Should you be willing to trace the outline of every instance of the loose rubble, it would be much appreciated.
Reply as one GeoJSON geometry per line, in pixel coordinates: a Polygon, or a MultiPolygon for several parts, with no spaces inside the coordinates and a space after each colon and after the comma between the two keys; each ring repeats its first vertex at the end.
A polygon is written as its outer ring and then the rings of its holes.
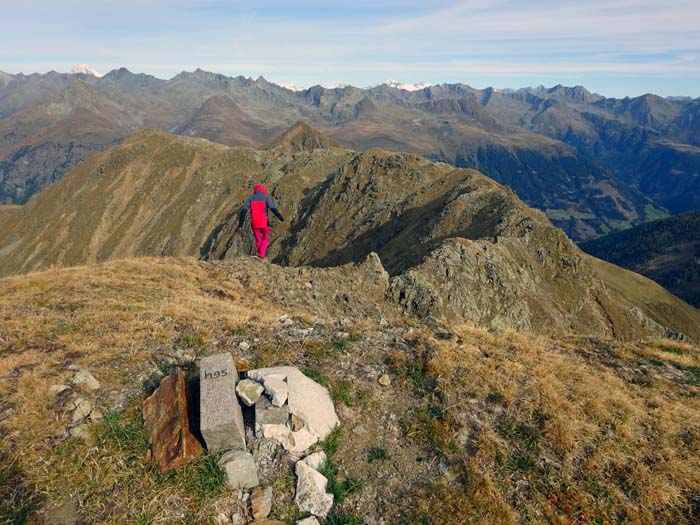
{"type": "Polygon", "coordinates": [[[257,470],[252,454],[243,450],[231,450],[223,455],[219,460],[219,464],[225,471],[228,485],[234,489],[240,489],[244,490],[253,488],[259,485],[257,470]]]}
{"type": "Polygon", "coordinates": [[[328,481],[327,478],[303,461],[296,463],[296,472],[298,480],[296,489],[295,502],[300,511],[310,513],[321,518],[325,518],[332,507],[334,498],[332,494],[325,493],[328,481]]]}
{"type": "Polygon", "coordinates": [[[251,380],[245,379],[240,381],[239,381],[236,387],[236,392],[240,400],[247,406],[254,406],[261,396],[265,389],[261,384],[251,380]]]}

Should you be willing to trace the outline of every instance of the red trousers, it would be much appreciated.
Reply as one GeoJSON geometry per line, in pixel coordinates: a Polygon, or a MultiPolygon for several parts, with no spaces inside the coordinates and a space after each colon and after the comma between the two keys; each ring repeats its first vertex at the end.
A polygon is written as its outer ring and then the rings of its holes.
{"type": "Polygon", "coordinates": [[[256,246],[258,256],[265,259],[269,241],[269,233],[270,229],[269,226],[262,228],[252,228],[256,246]]]}

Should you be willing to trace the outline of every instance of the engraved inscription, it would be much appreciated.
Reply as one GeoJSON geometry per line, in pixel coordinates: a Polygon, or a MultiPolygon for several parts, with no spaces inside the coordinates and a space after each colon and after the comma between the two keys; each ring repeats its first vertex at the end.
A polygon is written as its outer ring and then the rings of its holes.
{"type": "Polygon", "coordinates": [[[227,376],[228,374],[228,369],[225,368],[220,370],[214,371],[205,371],[204,375],[204,379],[214,379],[227,376]]]}

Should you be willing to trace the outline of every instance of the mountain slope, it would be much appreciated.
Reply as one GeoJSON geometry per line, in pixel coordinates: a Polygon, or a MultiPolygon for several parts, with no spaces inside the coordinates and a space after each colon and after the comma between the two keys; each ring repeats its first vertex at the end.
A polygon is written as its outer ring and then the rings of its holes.
{"type": "MultiPolygon", "coordinates": [[[[234,145],[261,146],[298,120],[308,121],[343,146],[361,150],[376,148],[412,152],[461,167],[474,168],[511,187],[529,204],[544,210],[553,221],[576,239],[586,239],[661,216],[660,205],[678,209],[694,203],[673,201],[692,183],[694,157],[686,151],[661,163],[653,151],[670,149],[659,138],[668,137],[680,142],[693,133],[693,101],[615,100],[592,95],[580,87],[500,92],[492,89],[478,90],[460,84],[432,86],[413,91],[400,90],[386,85],[367,89],[349,87],[330,89],[317,86],[296,93],[260,78],[228,77],[200,70],[184,72],[167,81],[120,68],[98,78],[87,75],[57,75],[14,78],[0,89],[0,125],[18,111],[44,104],[76,82],[88,83],[96,92],[118,106],[110,136],[89,135],[81,120],[75,120],[70,132],[43,111],[35,126],[65,130],[63,140],[41,143],[35,139],[18,137],[1,160],[3,174],[0,183],[0,202],[23,202],[29,195],[61,176],[91,152],[107,147],[136,130],[148,126],[234,145]],[[662,191],[670,169],[680,182],[668,193],[662,191]],[[135,126],[124,126],[123,114],[129,115],[135,126]],[[29,171],[26,164],[41,167],[29,171]]],[[[10,119],[7,123],[9,134],[18,124],[10,119]]]]}
{"type": "Polygon", "coordinates": [[[644,275],[657,282],[679,297],[696,306],[700,306],[700,212],[688,213],[652,222],[621,232],[617,232],[593,241],[581,244],[582,249],[595,256],[644,275]]]}
{"type": "Polygon", "coordinates": [[[288,221],[274,225],[269,254],[274,260],[293,265],[332,266],[362,260],[375,251],[392,278],[385,291],[405,310],[451,320],[470,320],[484,326],[520,328],[550,334],[585,333],[633,338],[645,333],[700,337],[700,314],[680,301],[673,305],[685,313],[663,320],[648,305],[671,300],[658,288],[634,309],[619,304],[612,298],[584,254],[540,213],[527,207],[511,191],[479,173],[429,161],[413,155],[371,150],[363,154],[335,147],[318,132],[297,125],[269,150],[230,148],[198,139],[187,139],[151,130],[132,136],[121,145],[92,157],[55,185],[35,197],[19,212],[12,212],[13,227],[0,232],[0,272],[7,274],[61,265],[92,263],[117,258],[152,255],[191,256],[228,260],[250,252],[251,235],[235,231],[236,213],[255,183],[265,184],[288,221]],[[440,255],[455,246],[462,246],[457,256],[440,255]],[[477,306],[493,297],[488,309],[477,306]],[[279,147],[292,144],[314,147],[279,147]],[[446,296],[441,290],[454,286],[446,296]]]}

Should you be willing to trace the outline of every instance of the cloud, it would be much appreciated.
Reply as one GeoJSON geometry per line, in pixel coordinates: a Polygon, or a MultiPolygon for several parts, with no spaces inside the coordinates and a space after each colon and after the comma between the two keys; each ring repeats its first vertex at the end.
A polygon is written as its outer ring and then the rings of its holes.
{"type": "Polygon", "coordinates": [[[691,77],[700,87],[700,19],[696,0],[619,0],[557,1],[471,0],[455,2],[379,1],[332,2],[306,1],[291,3],[281,0],[257,2],[206,0],[129,0],[86,3],[76,0],[34,1],[4,5],[0,29],[5,45],[0,47],[0,68],[11,72],[68,68],[76,63],[87,63],[101,71],[121,66],[166,77],[198,67],[228,74],[261,75],[300,85],[343,83],[366,85],[381,83],[389,76],[404,82],[469,81],[476,74],[498,79],[515,76],[535,85],[540,77],[559,75],[580,79],[580,83],[613,75],[652,79],[663,76],[685,89],[691,77]]]}

